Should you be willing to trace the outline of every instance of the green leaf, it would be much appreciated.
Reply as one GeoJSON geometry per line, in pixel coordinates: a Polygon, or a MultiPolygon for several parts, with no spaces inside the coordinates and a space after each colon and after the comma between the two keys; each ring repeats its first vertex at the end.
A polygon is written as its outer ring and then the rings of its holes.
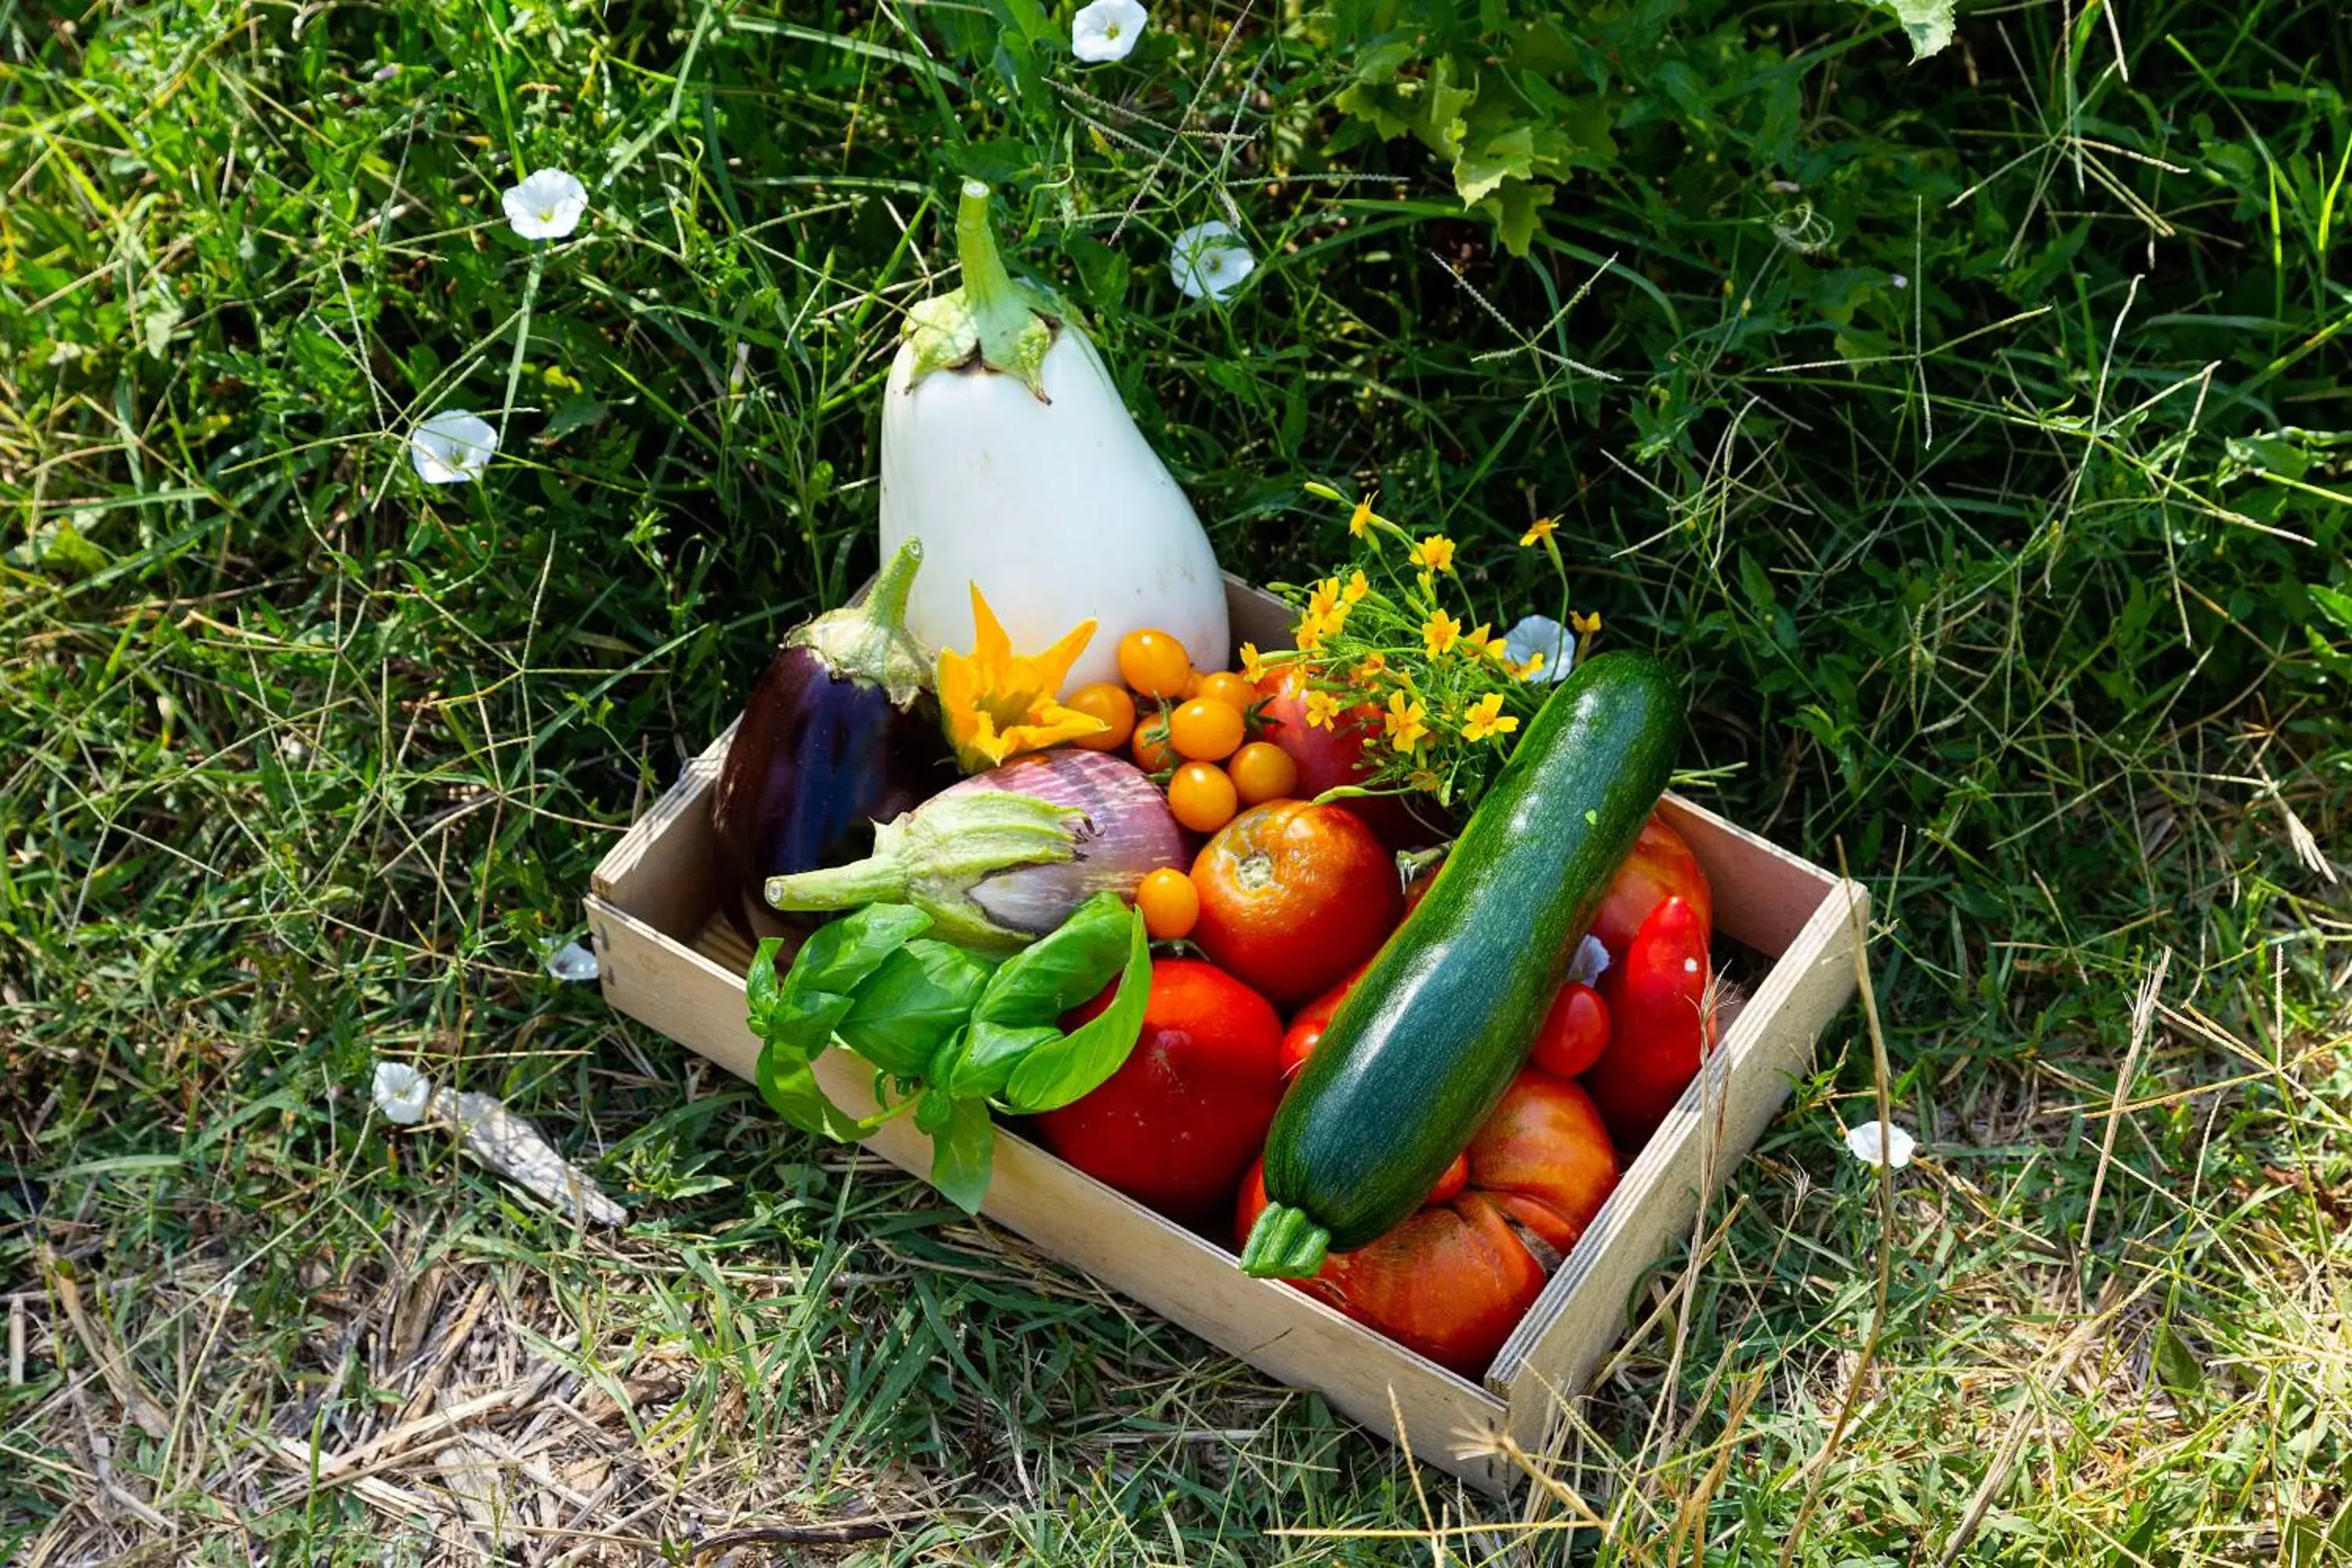
{"type": "Polygon", "coordinates": [[[992,973],[992,965],[967,951],[941,941],[915,940],[890,956],[856,989],[854,1003],[833,1030],[844,1044],[879,1068],[904,1078],[922,1074],[942,1046],[965,1025],[992,973]]]}
{"type": "Polygon", "coordinates": [[[779,984],[773,973],[774,942],[763,942],[747,981],[747,1023],[763,1043],[755,1077],[763,1098],[782,1116],[806,1131],[845,1141],[860,1136],[860,1123],[829,1102],[809,1068],[853,1007],[856,988],[930,925],[929,917],[908,905],[873,905],[819,929],[803,946],[790,972],[779,984]]]}
{"type": "Polygon", "coordinates": [[[1062,1015],[1095,997],[1119,972],[1127,957],[1133,911],[1117,894],[1097,893],[1070,915],[1059,928],[1006,961],[998,969],[972,1012],[973,1022],[1024,1026],[1055,1025],[1062,1015]]]}
{"type": "Polygon", "coordinates": [[[1478,209],[1490,215],[1497,225],[1497,231],[1510,255],[1523,258],[1528,255],[1538,221],[1538,210],[1551,204],[1556,187],[1549,184],[1512,182],[1476,204],[1478,209]]]}
{"type": "Polygon", "coordinates": [[[1475,149],[1465,147],[1453,166],[1457,192],[1465,204],[1474,205],[1496,190],[1509,178],[1526,179],[1533,173],[1534,132],[1531,126],[1520,125],[1492,137],[1475,149]]]}
{"type": "Polygon", "coordinates": [[[2352,632],[2352,594],[2322,584],[2306,584],[2306,591],[2313,603],[2326,615],[2348,632],[2352,632]]]}
{"type": "Polygon", "coordinates": [[[1151,966],[1148,934],[1140,912],[1129,911],[1129,954],[1119,985],[1109,1007],[1066,1036],[1031,1049],[1014,1070],[1004,1099],[1016,1110],[1027,1113],[1054,1110],[1079,1099],[1108,1079],[1127,1059],[1139,1038],[1150,996],[1151,966]]]}
{"type": "Polygon", "coordinates": [[[933,1135],[932,1184],[967,1214],[978,1214],[988,1190],[992,1163],[993,1125],[985,1101],[956,1100],[944,1129],[933,1135]]]}
{"type": "Polygon", "coordinates": [[[1003,1095],[1023,1060],[1034,1048],[1061,1042],[1065,1037],[1056,1025],[1014,1026],[992,1023],[975,1023],[959,1043],[959,1047],[943,1073],[934,1066],[933,1082],[954,1097],[988,1099],[1003,1095]]]}
{"type": "Polygon", "coordinates": [[[1913,46],[1915,61],[1932,55],[1949,46],[1954,31],[1954,0],[1874,0],[1874,7],[1893,14],[1902,22],[1913,46]]]}
{"type": "Polygon", "coordinates": [[[2205,1382],[2200,1359],[2168,1321],[2159,1325],[2152,1348],[2152,1362],[2161,1382],[2176,1398],[2185,1398],[2200,1391],[2205,1382]]]}

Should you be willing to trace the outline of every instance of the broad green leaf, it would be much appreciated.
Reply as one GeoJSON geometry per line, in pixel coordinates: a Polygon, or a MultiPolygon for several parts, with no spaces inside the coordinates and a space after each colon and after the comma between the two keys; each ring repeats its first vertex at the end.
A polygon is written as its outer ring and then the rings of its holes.
{"type": "Polygon", "coordinates": [[[922,1074],[943,1044],[965,1025],[992,973],[992,965],[965,950],[942,942],[919,938],[891,955],[856,988],[852,1005],[833,1030],[844,1044],[876,1066],[899,1077],[922,1074]]]}
{"type": "Polygon", "coordinates": [[[1500,187],[1507,178],[1527,179],[1531,174],[1535,142],[1533,128],[1520,125],[1487,139],[1476,148],[1465,147],[1453,166],[1457,192],[1465,204],[1474,205],[1500,187]]]}
{"type": "Polygon", "coordinates": [[[1126,1061],[1139,1037],[1150,995],[1151,965],[1148,935],[1140,912],[1129,911],[1129,955],[1117,994],[1108,1008],[1066,1036],[1036,1046],[1019,1062],[1003,1097],[1014,1110],[1032,1113],[1055,1109],[1079,1099],[1104,1082],[1126,1061]]]}
{"type": "Polygon", "coordinates": [[[2161,1382],[2177,1399],[2188,1397],[2203,1388],[2204,1377],[2201,1363],[2196,1354],[2168,1321],[2159,1325],[2152,1348],[2152,1362],[2161,1382]]]}
{"type": "Polygon", "coordinates": [[[1950,45],[1954,28],[1954,0],[1872,0],[1876,8],[1894,14],[1903,24],[1913,47],[1915,61],[1935,54],[1950,45]]]}
{"type": "Polygon", "coordinates": [[[1066,1038],[1057,1026],[1052,1024],[1022,1026],[976,1022],[968,1032],[943,1077],[935,1067],[933,1082],[956,1098],[989,1099],[1003,1095],[1023,1061],[1035,1049],[1058,1044],[1066,1038]]]}
{"type": "Polygon", "coordinates": [[[2322,584],[2306,584],[2306,591],[2313,603],[2326,615],[2348,632],[2352,632],[2352,594],[2322,584]]]}
{"type": "Polygon", "coordinates": [[[1477,204],[1478,209],[1489,214],[1496,222],[1498,234],[1510,254],[1524,258],[1528,252],[1538,220],[1538,210],[1551,204],[1556,186],[1512,181],[1477,204]]]}
{"type": "Polygon", "coordinates": [[[973,1024],[990,1023],[1022,1026],[1055,1025],[1061,1016],[1094,997],[1119,973],[1127,955],[1133,910],[1115,894],[1103,891],[1081,905],[1059,928],[1000,965],[972,1012],[973,1024]]]}
{"type": "Polygon", "coordinates": [[[933,1135],[932,1184],[967,1214],[977,1214],[985,1197],[992,1172],[994,1129],[985,1101],[957,1100],[944,1129],[933,1135]]]}

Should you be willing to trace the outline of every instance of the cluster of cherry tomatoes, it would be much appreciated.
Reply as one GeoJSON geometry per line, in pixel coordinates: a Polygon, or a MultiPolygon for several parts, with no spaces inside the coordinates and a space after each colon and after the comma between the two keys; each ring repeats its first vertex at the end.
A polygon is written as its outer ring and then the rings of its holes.
{"type": "Polygon", "coordinates": [[[1166,775],[1170,809],[1182,826],[1199,834],[1213,833],[1243,808],[1291,795],[1299,782],[1298,765],[1282,746],[1253,734],[1261,693],[1244,676],[1229,671],[1197,671],[1181,641],[1164,631],[1140,628],[1123,637],[1117,650],[1122,684],[1101,682],[1080,688],[1065,699],[1066,705],[1102,721],[1109,728],[1076,743],[1102,752],[1129,748],[1137,765],[1154,776],[1166,775]]]}

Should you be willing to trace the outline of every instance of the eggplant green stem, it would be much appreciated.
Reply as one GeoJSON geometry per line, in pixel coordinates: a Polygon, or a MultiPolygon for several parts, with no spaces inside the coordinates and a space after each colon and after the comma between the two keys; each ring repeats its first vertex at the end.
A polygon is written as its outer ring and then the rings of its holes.
{"type": "Polygon", "coordinates": [[[993,236],[990,215],[990,187],[979,180],[965,180],[960,192],[955,228],[963,285],[950,293],[923,301],[910,310],[907,331],[914,353],[908,390],[935,371],[974,369],[1013,375],[1043,402],[1050,402],[1042,386],[1042,366],[1058,324],[1049,300],[1037,289],[1013,279],[1006,268],[993,236]]]}
{"type": "Polygon", "coordinates": [[[1034,938],[997,925],[969,896],[971,889],[991,875],[1022,867],[1071,860],[1085,811],[998,789],[945,795],[876,829],[874,854],[861,862],[768,879],[762,890],[769,904],[781,911],[835,910],[884,902],[910,903],[933,918],[932,935],[982,952],[1011,952],[1034,938]]]}
{"type": "Polygon", "coordinates": [[[904,624],[911,586],[924,556],[919,538],[908,538],[886,563],[863,602],[816,616],[787,636],[785,646],[811,649],[834,674],[883,687],[893,705],[904,711],[931,682],[932,658],[904,624]]]}
{"type": "Polygon", "coordinates": [[[1269,1205],[1254,1224],[1240,1258],[1243,1272],[1255,1278],[1310,1279],[1318,1273],[1327,1258],[1330,1236],[1327,1228],[1315,1223],[1304,1211],[1279,1203],[1269,1205]]]}

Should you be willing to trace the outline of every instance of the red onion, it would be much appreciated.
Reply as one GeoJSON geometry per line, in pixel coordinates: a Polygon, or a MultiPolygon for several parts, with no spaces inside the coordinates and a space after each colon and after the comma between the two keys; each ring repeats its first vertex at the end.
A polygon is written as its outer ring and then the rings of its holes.
{"type": "Polygon", "coordinates": [[[875,831],[875,854],[862,862],[767,879],[765,897],[779,910],[836,910],[880,902],[908,902],[934,917],[936,935],[984,951],[1010,952],[1056,928],[1087,899],[1106,889],[1130,899],[1145,873],[1184,865],[1181,834],[1160,791],[1137,767],[1105,754],[1075,749],[1028,755],[953,785],[875,831]]]}

